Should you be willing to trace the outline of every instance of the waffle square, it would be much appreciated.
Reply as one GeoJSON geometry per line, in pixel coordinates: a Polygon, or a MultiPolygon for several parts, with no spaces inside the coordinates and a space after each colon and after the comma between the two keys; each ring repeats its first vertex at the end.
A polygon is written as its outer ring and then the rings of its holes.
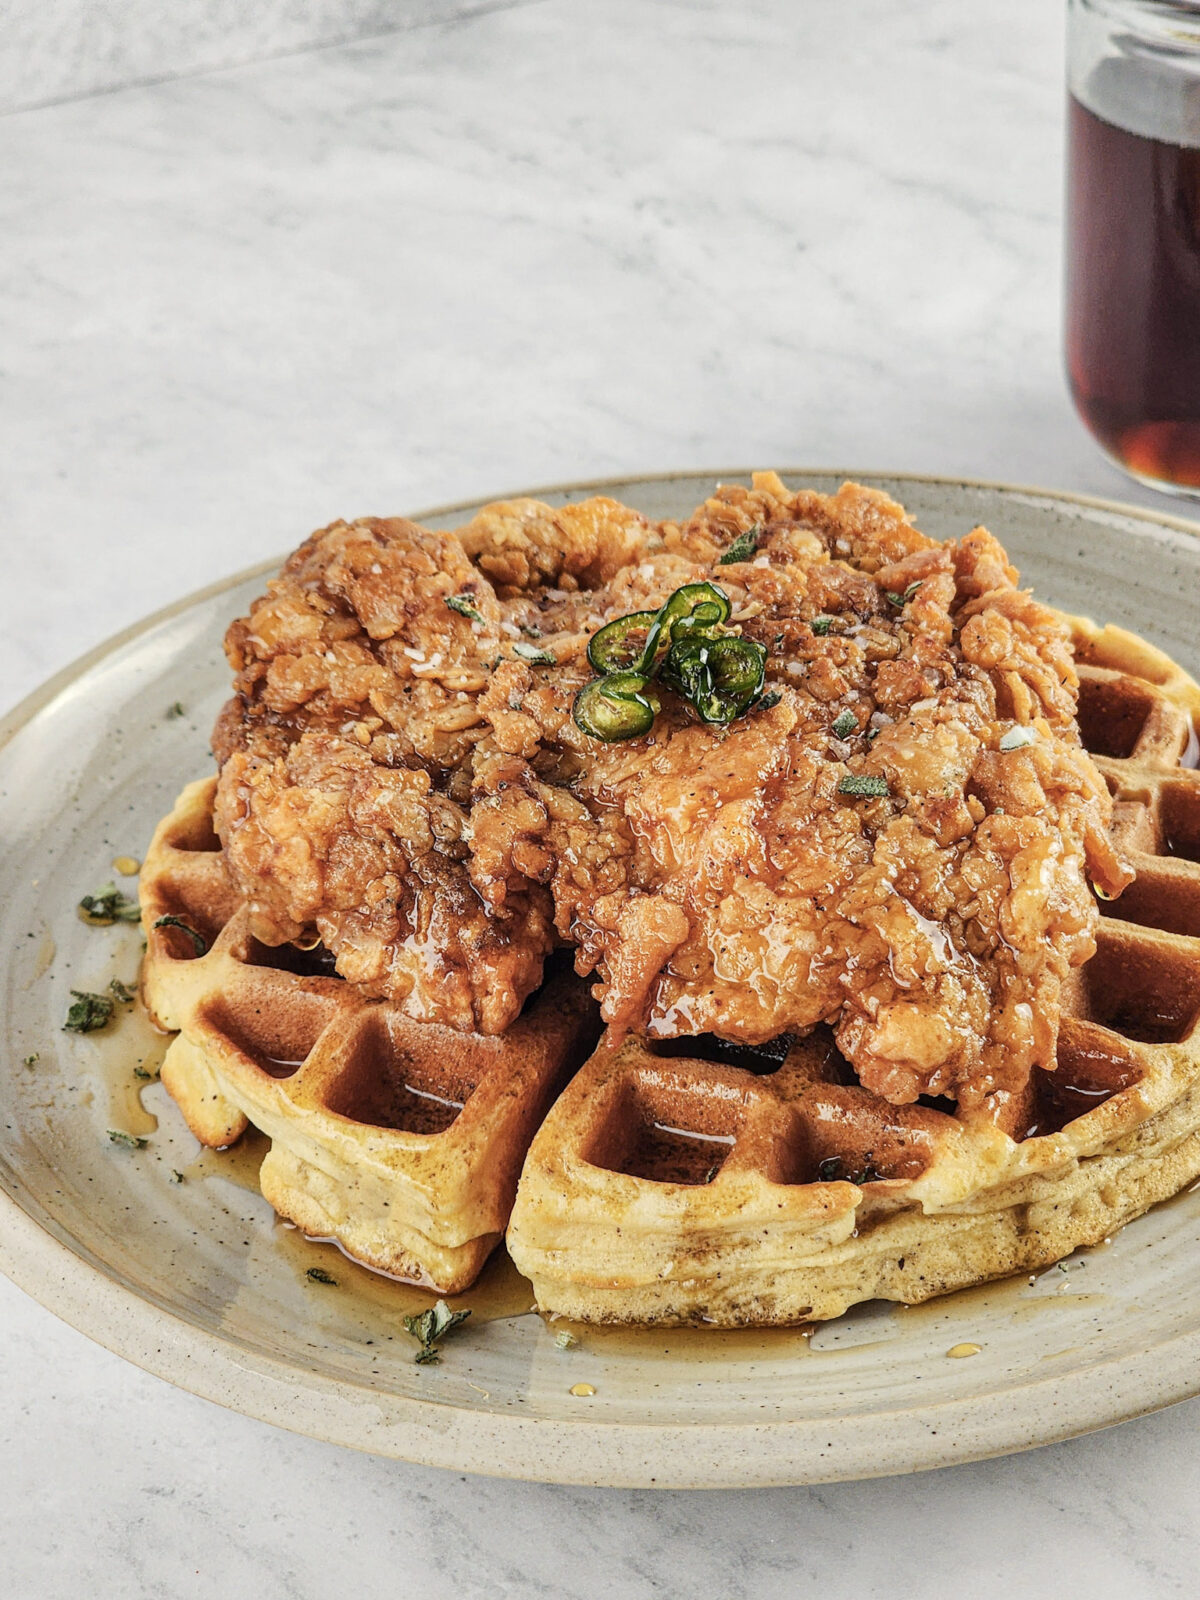
{"type": "Polygon", "coordinates": [[[771,1058],[700,1040],[630,1041],[620,1052],[597,1052],[569,1084],[535,1137],[525,1164],[508,1234],[509,1250],[546,1313],[597,1322],[763,1324],[829,1318],[870,1297],[914,1303],[976,1282],[1041,1267],[1098,1240],[1200,1174],[1200,773],[1196,769],[1200,688],[1161,652],[1119,629],[1071,619],[1081,675],[1080,729],[1116,797],[1116,836],[1138,874],[1121,899],[1106,903],[1095,956],[1071,977],[1054,1073],[1039,1073],[1007,1127],[965,1117],[946,1101],[894,1107],[861,1089],[824,1028],[771,1058]]]}
{"type": "Polygon", "coordinates": [[[407,1018],[392,1004],[364,999],[315,956],[287,947],[271,950],[254,940],[229,885],[211,822],[214,782],[190,784],[157,831],[143,870],[143,914],[148,944],[143,983],[147,1006],[161,1027],[180,1030],[163,1063],[162,1078],[198,1140],[213,1147],[230,1145],[253,1123],[273,1141],[259,1173],[262,1192],[278,1213],[312,1236],[333,1239],[351,1256],[378,1270],[452,1294],[469,1286],[504,1232],[527,1144],[555,1093],[594,1040],[599,1027],[585,986],[566,972],[551,977],[504,1036],[483,1037],[407,1018]]]}

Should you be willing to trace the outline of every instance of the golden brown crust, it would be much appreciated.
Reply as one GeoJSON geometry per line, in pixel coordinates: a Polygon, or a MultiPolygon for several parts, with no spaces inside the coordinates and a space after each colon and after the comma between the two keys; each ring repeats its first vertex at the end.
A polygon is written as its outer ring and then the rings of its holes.
{"type": "Polygon", "coordinates": [[[1032,1069],[1052,1063],[1061,983],[1091,952],[1096,915],[1088,877],[1115,893],[1124,879],[1107,841],[1108,793],[1075,732],[1075,677],[1065,626],[1022,590],[1000,544],[980,528],[955,545],[929,541],[885,494],[846,484],[834,497],[792,492],[766,473],[749,489],[724,487],[685,522],[654,525],[609,499],[553,509],[528,500],[489,506],[455,536],[394,519],[335,525],[307,541],[227,640],[238,696],[219,721],[218,828],[256,936],[271,943],[319,936],[362,992],[392,998],[413,1017],[498,1033],[516,1016],[557,940],[576,946],[579,971],[594,972],[611,1042],[642,1027],[659,1036],[707,1031],[751,1042],[830,1021],[864,1083],[895,1103],[947,1094],[1009,1123],[1019,1118],[1032,1069]],[[590,633],[613,616],[656,606],[680,583],[720,581],[740,631],[766,648],[776,702],[719,729],[704,725],[670,692],[651,733],[621,745],[601,745],[571,720],[590,633]],[[757,549],[747,560],[722,561],[732,541],[753,531],[757,549]],[[886,784],[882,797],[843,791],[845,779],[886,784]],[[1001,748],[1013,727],[1032,731],[1032,745],[1001,748]]]}

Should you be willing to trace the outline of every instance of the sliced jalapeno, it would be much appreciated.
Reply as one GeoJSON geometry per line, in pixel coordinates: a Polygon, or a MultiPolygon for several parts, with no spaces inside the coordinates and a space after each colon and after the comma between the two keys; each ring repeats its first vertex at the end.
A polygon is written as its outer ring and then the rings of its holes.
{"type": "Polygon", "coordinates": [[[650,668],[664,639],[673,642],[691,633],[710,630],[723,624],[732,612],[728,596],[717,586],[706,581],[685,585],[673,592],[660,609],[648,634],[643,662],[643,671],[650,668]]]}
{"type": "Polygon", "coordinates": [[[724,726],[746,712],[762,691],[765,673],[766,651],[762,644],[736,636],[725,635],[717,638],[687,637],[672,646],[663,665],[662,678],[687,698],[704,722],[724,726]]]}
{"type": "Polygon", "coordinates": [[[615,619],[597,632],[588,644],[588,660],[599,676],[580,690],[573,703],[573,719],[586,734],[606,742],[635,738],[649,732],[660,706],[649,684],[656,675],[687,699],[704,722],[723,726],[753,708],[762,696],[767,651],[760,643],[719,631],[732,614],[729,598],[716,584],[703,581],[683,586],[672,593],[657,612],[641,611],[615,619]]]}
{"type": "Polygon", "coordinates": [[[645,652],[649,634],[659,613],[647,610],[633,613],[617,618],[598,630],[588,644],[587,655],[589,663],[598,674],[646,669],[645,652]]]}
{"type": "Polygon", "coordinates": [[[573,705],[573,719],[583,732],[604,742],[614,742],[639,737],[650,731],[659,707],[655,699],[646,692],[647,678],[637,673],[615,672],[589,682],[576,695],[573,705]]]}

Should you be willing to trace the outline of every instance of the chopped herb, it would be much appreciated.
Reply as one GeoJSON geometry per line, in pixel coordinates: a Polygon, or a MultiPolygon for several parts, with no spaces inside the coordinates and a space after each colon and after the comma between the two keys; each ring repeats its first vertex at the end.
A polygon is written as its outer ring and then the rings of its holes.
{"type": "Polygon", "coordinates": [[[723,566],[745,562],[756,553],[761,529],[756,525],[738,535],[718,559],[717,565],[723,566]]]}
{"type": "Polygon", "coordinates": [[[114,978],[109,982],[109,990],[116,1001],[122,1004],[132,1004],[136,997],[136,988],[125,984],[121,980],[114,978]]]}
{"type": "Polygon", "coordinates": [[[440,1360],[440,1354],[436,1341],[465,1321],[471,1314],[470,1310],[452,1311],[444,1301],[439,1299],[433,1307],[419,1314],[403,1318],[404,1327],[411,1336],[419,1341],[421,1347],[414,1359],[417,1364],[437,1364],[440,1360]]]}
{"type": "Polygon", "coordinates": [[[576,1346],[578,1342],[575,1336],[568,1331],[564,1330],[555,1335],[555,1344],[558,1349],[563,1350],[567,1350],[576,1346]]]}
{"type": "Polygon", "coordinates": [[[483,623],[484,618],[473,603],[471,597],[466,594],[453,594],[445,597],[445,603],[449,609],[474,622],[483,623]]]}
{"type": "Polygon", "coordinates": [[[121,1129],[107,1129],[108,1137],[111,1142],[122,1147],[130,1149],[140,1149],[145,1147],[148,1141],[145,1137],[138,1136],[121,1129]]]}
{"type": "Polygon", "coordinates": [[[843,1181],[859,1185],[881,1181],[883,1176],[874,1165],[872,1152],[867,1152],[861,1169],[852,1169],[841,1158],[833,1157],[823,1160],[818,1167],[818,1180],[824,1182],[843,1181]]]}
{"type": "Polygon", "coordinates": [[[832,724],[832,734],[839,739],[845,739],[855,732],[857,728],[857,720],[852,710],[846,709],[841,712],[832,724]]]}
{"type": "Polygon", "coordinates": [[[884,1176],[872,1163],[868,1154],[865,1166],[859,1171],[848,1174],[847,1181],[860,1186],[869,1183],[883,1181],[884,1176]]]}
{"type": "Polygon", "coordinates": [[[838,783],[838,793],[861,797],[886,797],[890,793],[887,779],[881,776],[869,774],[847,774],[838,783]]]}
{"type": "Polygon", "coordinates": [[[176,927],[186,934],[193,942],[198,956],[203,956],[208,948],[207,942],[202,935],[178,917],[173,915],[164,915],[156,920],[154,928],[176,927]]]}
{"type": "Polygon", "coordinates": [[[78,904],[78,910],[83,919],[95,926],[107,926],[116,922],[137,923],[140,918],[140,906],[137,900],[128,897],[116,888],[114,883],[109,882],[93,895],[85,895],[78,904]]]}
{"type": "Polygon", "coordinates": [[[762,711],[771,709],[780,702],[782,697],[779,691],[772,690],[762,694],[750,709],[756,711],[762,711]]]}
{"type": "Polygon", "coordinates": [[[1023,726],[1015,726],[1001,736],[998,747],[1001,752],[1008,752],[1036,744],[1038,740],[1037,732],[1032,728],[1023,726]]]}
{"type": "Polygon", "coordinates": [[[522,622],[518,624],[521,633],[531,639],[537,639],[542,637],[542,630],[535,625],[526,622],[522,622]]]}
{"type": "Polygon", "coordinates": [[[547,665],[554,666],[558,665],[558,658],[551,652],[543,650],[531,644],[522,641],[514,642],[512,647],[515,654],[528,663],[535,665],[547,665]]]}
{"type": "Polygon", "coordinates": [[[176,1169],[172,1169],[169,1181],[175,1184],[181,1184],[185,1181],[184,1174],[176,1169]]]}
{"type": "Polygon", "coordinates": [[[908,585],[902,593],[885,591],[887,600],[896,607],[902,608],[921,586],[921,580],[916,580],[908,585]]]}
{"type": "Polygon", "coordinates": [[[174,720],[180,718],[185,715],[185,709],[182,703],[177,700],[169,705],[165,713],[167,720],[174,720]]]}
{"type": "Polygon", "coordinates": [[[36,1065],[40,1058],[39,1052],[33,1052],[23,1057],[23,1062],[24,1066],[29,1067],[36,1065]]]}
{"type": "Polygon", "coordinates": [[[306,1278],[315,1283],[330,1286],[337,1286],[338,1280],[321,1267],[312,1267],[306,1270],[306,1278]]]}
{"type": "Polygon", "coordinates": [[[74,1031],[82,1034],[103,1029],[111,1018],[114,1007],[113,999],[104,995],[71,990],[72,1000],[64,1026],[64,1031],[74,1031]]]}
{"type": "Polygon", "coordinates": [[[833,619],[830,615],[818,615],[811,620],[810,627],[814,635],[821,637],[828,635],[833,619]]]}
{"type": "Polygon", "coordinates": [[[148,1071],[139,1065],[134,1067],[133,1072],[134,1077],[143,1081],[154,1081],[158,1075],[148,1071]]]}

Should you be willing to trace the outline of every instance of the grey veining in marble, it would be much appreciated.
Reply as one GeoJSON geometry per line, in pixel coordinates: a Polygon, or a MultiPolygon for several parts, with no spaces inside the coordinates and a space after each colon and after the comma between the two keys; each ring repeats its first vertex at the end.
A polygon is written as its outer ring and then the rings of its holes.
{"type": "MultiPolygon", "coordinates": [[[[1164,504],[1104,463],[1072,414],[1059,369],[1062,11],[1045,0],[991,6],[819,0],[549,0],[487,15],[0,118],[0,702],[10,703],[113,629],[221,574],[286,549],[319,522],[569,477],[784,459],[1002,477],[1164,504]]],[[[549,1596],[956,1596],[1151,1600],[1195,1590],[1198,1402],[1051,1450],[906,1481],[704,1496],[567,1491],[456,1477],[352,1456],[218,1411],[107,1356],[0,1281],[0,1517],[7,1590],[25,1600],[79,1593],[315,1600],[332,1592],[549,1596]]]]}
{"type": "Polygon", "coordinates": [[[0,0],[0,114],[130,85],[176,77],[489,11],[530,0],[263,0],[251,5],[229,0],[121,0],[120,5],[97,0],[0,0]]]}

